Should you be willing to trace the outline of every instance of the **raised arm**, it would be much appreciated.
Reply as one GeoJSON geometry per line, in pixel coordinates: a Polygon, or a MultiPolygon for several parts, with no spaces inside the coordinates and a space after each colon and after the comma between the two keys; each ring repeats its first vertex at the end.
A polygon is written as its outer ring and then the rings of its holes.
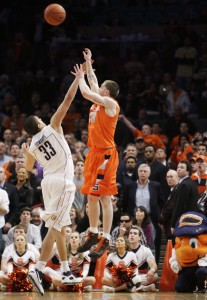
{"type": "Polygon", "coordinates": [[[136,127],[123,115],[119,115],[119,120],[123,122],[130,130],[135,136],[136,133],[136,127]]]}
{"type": "Polygon", "coordinates": [[[87,77],[90,87],[93,92],[98,92],[99,87],[97,78],[93,69],[92,64],[92,54],[90,50],[91,49],[85,48],[83,52],[84,58],[86,62],[86,71],[87,77]]]}
{"type": "Polygon", "coordinates": [[[78,80],[76,77],[73,82],[67,92],[62,103],[60,105],[57,110],[52,117],[50,121],[51,126],[57,131],[57,132],[62,133],[62,126],[61,128],[62,121],[64,118],[75,96],[78,88],[78,80]]]}
{"type": "Polygon", "coordinates": [[[113,99],[109,97],[101,96],[97,93],[90,90],[89,86],[86,83],[84,76],[84,72],[81,65],[76,64],[76,66],[74,66],[74,72],[70,72],[77,78],[78,78],[79,83],[79,87],[82,95],[85,99],[90,100],[90,101],[106,108],[106,110],[112,110],[116,111],[116,103],[113,99]]]}
{"type": "Polygon", "coordinates": [[[30,147],[29,143],[23,143],[21,147],[24,154],[26,158],[25,163],[25,167],[27,171],[31,172],[33,168],[36,161],[35,156],[29,151],[29,147],[30,147]]]}

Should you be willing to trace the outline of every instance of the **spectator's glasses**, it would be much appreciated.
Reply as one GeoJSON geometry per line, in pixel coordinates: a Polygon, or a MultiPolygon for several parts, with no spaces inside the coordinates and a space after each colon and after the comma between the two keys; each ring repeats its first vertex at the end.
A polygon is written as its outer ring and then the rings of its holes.
{"type": "Polygon", "coordinates": [[[120,220],[120,223],[125,223],[123,222],[128,223],[132,220],[128,219],[130,220],[120,220]]]}

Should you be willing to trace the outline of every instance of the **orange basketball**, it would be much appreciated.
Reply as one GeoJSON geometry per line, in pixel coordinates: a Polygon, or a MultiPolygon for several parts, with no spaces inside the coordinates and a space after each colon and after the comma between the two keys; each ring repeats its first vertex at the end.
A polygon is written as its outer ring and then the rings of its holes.
{"type": "Polygon", "coordinates": [[[56,26],[58,25],[64,22],[64,21],[66,17],[66,12],[64,8],[61,5],[54,3],[47,6],[44,11],[44,17],[47,23],[50,23],[48,24],[56,26]]]}

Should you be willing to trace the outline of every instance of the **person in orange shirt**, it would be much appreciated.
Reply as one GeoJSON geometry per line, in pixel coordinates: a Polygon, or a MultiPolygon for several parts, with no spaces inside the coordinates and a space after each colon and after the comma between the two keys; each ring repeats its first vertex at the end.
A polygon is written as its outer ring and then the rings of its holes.
{"type": "Polygon", "coordinates": [[[198,172],[193,173],[190,178],[196,183],[198,190],[198,194],[200,195],[206,191],[207,173],[207,157],[206,157],[202,155],[197,155],[199,156],[195,157],[195,160],[198,166],[197,171],[198,172]]]}
{"type": "Polygon", "coordinates": [[[88,131],[88,145],[90,148],[89,152],[87,153],[84,172],[84,183],[81,189],[81,194],[88,194],[89,221],[90,225],[89,233],[83,244],[78,247],[78,252],[84,252],[90,249],[89,257],[93,258],[97,258],[101,256],[109,246],[110,234],[113,217],[113,211],[111,195],[117,195],[116,172],[118,165],[118,154],[115,146],[114,137],[117,122],[120,109],[118,103],[115,99],[118,95],[119,91],[119,87],[116,82],[109,80],[104,81],[100,87],[93,69],[91,59],[92,55],[90,50],[86,48],[83,52],[83,55],[85,60],[87,77],[90,87],[85,82],[83,66],[75,64],[73,73],[79,80],[79,87],[83,97],[94,103],[90,109],[88,131]],[[100,212],[100,208],[99,199],[102,207],[103,219],[103,236],[99,236],[98,231],[98,223],[100,212]],[[97,248],[92,250],[91,247],[97,243],[97,248]]]}
{"type": "Polygon", "coordinates": [[[170,145],[170,149],[175,149],[179,144],[179,140],[181,135],[184,134],[188,135],[189,141],[192,141],[193,137],[190,133],[189,135],[189,127],[187,123],[185,122],[181,122],[180,124],[179,131],[180,129],[180,134],[174,137],[171,142],[170,145]]]}
{"type": "Polygon", "coordinates": [[[132,124],[124,115],[120,115],[119,118],[119,120],[123,121],[124,124],[130,129],[136,139],[138,137],[143,137],[144,140],[146,144],[150,144],[156,147],[157,148],[164,148],[165,150],[166,146],[165,145],[158,136],[159,135],[153,134],[151,133],[151,129],[150,125],[146,124],[143,125],[141,131],[132,124]]]}

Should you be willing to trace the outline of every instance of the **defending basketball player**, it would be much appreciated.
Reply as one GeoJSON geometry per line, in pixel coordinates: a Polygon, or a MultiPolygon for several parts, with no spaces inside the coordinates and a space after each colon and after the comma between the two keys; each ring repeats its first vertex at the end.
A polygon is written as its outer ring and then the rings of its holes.
{"type": "Polygon", "coordinates": [[[76,94],[78,86],[78,80],[75,78],[59,107],[52,117],[49,125],[44,124],[41,119],[36,116],[29,116],[24,123],[24,128],[26,132],[32,136],[31,145],[23,144],[22,149],[26,156],[26,167],[28,171],[32,170],[36,160],[40,162],[44,170],[44,177],[41,183],[45,209],[42,218],[49,229],[47,234],[43,241],[39,260],[34,271],[29,272],[28,276],[38,292],[43,295],[44,291],[42,284],[42,279],[46,263],[51,252],[55,241],[57,245],[58,251],[60,257],[62,276],[62,284],[72,285],[81,282],[83,278],[75,278],[70,271],[68,266],[65,236],[65,226],[71,225],[70,214],[70,210],[74,200],[75,186],[73,182],[74,170],[73,162],[71,152],[67,143],[64,137],[61,125],[62,121],[66,114],[70,105],[76,94]]]}
{"type": "Polygon", "coordinates": [[[80,91],[85,99],[87,99],[93,103],[90,110],[88,129],[89,132],[88,143],[90,150],[87,155],[85,164],[84,177],[84,185],[82,186],[81,193],[88,195],[90,232],[84,244],[79,247],[78,251],[83,252],[89,250],[94,244],[98,244],[94,250],[91,250],[89,256],[92,258],[99,258],[109,246],[110,234],[113,216],[113,211],[111,199],[111,195],[117,194],[116,177],[116,172],[118,164],[118,154],[115,146],[114,137],[118,117],[120,109],[118,104],[115,99],[118,95],[119,91],[119,87],[116,82],[109,80],[104,81],[99,88],[97,79],[91,64],[91,59],[92,55],[90,49],[85,49],[83,53],[86,63],[86,68],[87,76],[90,87],[87,85],[84,76],[84,72],[81,65],[75,65],[73,74],[78,78],[80,91]],[[101,238],[98,234],[98,223],[100,212],[99,199],[102,206],[103,218],[103,235],[101,238]]]}

